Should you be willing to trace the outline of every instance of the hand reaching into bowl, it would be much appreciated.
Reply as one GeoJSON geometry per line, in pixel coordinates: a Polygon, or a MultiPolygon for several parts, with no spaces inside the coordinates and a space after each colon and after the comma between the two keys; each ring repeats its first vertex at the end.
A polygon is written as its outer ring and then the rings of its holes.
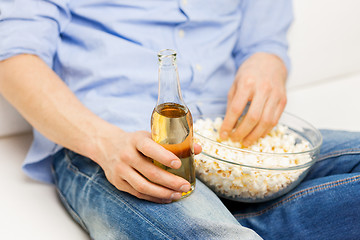
{"type": "Polygon", "coordinates": [[[264,53],[255,53],[241,65],[237,73],[234,81],[229,91],[228,96],[227,108],[225,118],[220,130],[220,136],[223,141],[230,137],[233,141],[239,141],[245,146],[249,146],[259,138],[266,135],[273,127],[277,125],[279,119],[284,110],[287,101],[285,83],[286,85],[287,71],[285,66],[280,58],[272,54],[264,53]],[[248,111],[240,123],[237,122],[249,101],[251,101],[248,111]]]}

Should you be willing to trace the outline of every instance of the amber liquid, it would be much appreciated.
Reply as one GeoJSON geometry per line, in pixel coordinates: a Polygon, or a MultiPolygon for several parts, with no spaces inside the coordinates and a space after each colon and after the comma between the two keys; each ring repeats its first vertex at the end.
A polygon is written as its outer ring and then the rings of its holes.
{"type": "Polygon", "coordinates": [[[189,192],[183,193],[183,197],[187,196],[195,189],[195,170],[194,161],[193,138],[193,123],[190,111],[184,106],[174,103],[164,103],[156,106],[152,114],[151,123],[151,131],[153,140],[161,145],[166,149],[172,152],[181,160],[182,164],[179,169],[174,169],[166,166],[154,160],[154,164],[163,169],[169,172],[179,176],[187,180],[191,184],[191,188],[189,192]]]}

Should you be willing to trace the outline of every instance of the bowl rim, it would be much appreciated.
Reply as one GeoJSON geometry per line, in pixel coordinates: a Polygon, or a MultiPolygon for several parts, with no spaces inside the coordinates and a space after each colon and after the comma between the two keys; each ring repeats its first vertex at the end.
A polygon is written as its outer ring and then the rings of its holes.
{"type": "Polygon", "coordinates": [[[264,170],[283,171],[297,170],[306,168],[312,166],[316,161],[316,159],[312,159],[312,160],[306,163],[301,165],[297,165],[288,167],[264,167],[251,165],[233,162],[233,161],[223,159],[206,153],[205,152],[201,152],[199,155],[203,154],[204,155],[225,163],[234,165],[242,167],[253,168],[264,170]]]}
{"type": "MultiPolygon", "coordinates": [[[[286,111],[284,111],[281,116],[286,115],[297,119],[304,123],[314,131],[319,138],[319,142],[309,150],[304,151],[300,152],[284,153],[279,153],[259,152],[251,150],[238,148],[239,147],[233,147],[211,139],[199,133],[194,131],[194,135],[197,135],[204,139],[208,140],[213,143],[221,146],[226,148],[246,153],[260,155],[280,157],[285,156],[304,155],[313,152],[315,153],[320,150],[323,142],[323,137],[320,131],[310,123],[302,118],[299,117],[286,111]]],[[[311,166],[311,165],[318,160],[316,158],[304,164],[288,167],[265,167],[243,164],[220,158],[204,152],[199,153],[204,155],[226,163],[233,164],[240,166],[268,170],[295,170],[300,169],[311,166]]],[[[224,101],[224,99],[215,98],[213,99],[207,99],[195,101],[189,104],[196,104],[197,102],[212,101],[224,101]]],[[[219,116],[224,116],[224,114],[220,115],[221,114],[208,114],[206,115],[196,114],[192,116],[199,117],[210,116],[214,115],[219,116]]],[[[288,127],[285,123],[284,125],[288,127]]],[[[278,122],[281,123],[281,121],[278,122]]]]}

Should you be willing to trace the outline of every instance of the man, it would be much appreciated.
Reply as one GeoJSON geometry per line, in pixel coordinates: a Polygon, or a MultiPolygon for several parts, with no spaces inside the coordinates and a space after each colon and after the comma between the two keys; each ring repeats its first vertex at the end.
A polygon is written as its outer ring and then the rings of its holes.
{"type": "MultiPolygon", "coordinates": [[[[317,218],[303,225],[298,222],[284,223],[287,218],[294,220],[293,208],[284,208],[280,218],[278,211],[267,211],[264,218],[260,214],[265,206],[273,210],[272,203],[246,207],[246,212],[254,209],[254,214],[239,216],[242,206],[234,210],[236,218],[214,194],[198,180],[195,192],[190,197],[176,202],[191,186],[188,182],[156,167],[151,163],[150,158],[172,168],[179,168],[181,163],[177,157],[152,141],[149,132],[149,119],[157,97],[157,78],[156,51],[165,48],[175,49],[179,52],[178,63],[185,102],[208,97],[228,97],[227,113],[221,131],[221,137],[225,139],[229,137],[248,145],[268,132],[277,122],[286,104],[285,82],[289,66],[287,54],[286,33],[292,19],[291,2],[287,0],[271,1],[258,0],[194,1],[87,1],[83,0],[33,1],[18,0],[0,3],[2,11],[0,27],[0,91],[34,127],[34,142],[24,163],[24,171],[36,180],[56,183],[62,201],[74,218],[95,239],[260,239],[255,232],[239,224],[247,225],[265,238],[287,239],[299,230],[301,237],[309,238],[318,229],[300,232],[309,225],[315,225],[317,218]],[[241,125],[234,129],[234,125],[248,101],[252,101],[249,110],[241,125]]],[[[307,201],[302,201],[303,209],[311,204],[307,201]]],[[[195,152],[201,152],[200,146],[195,146],[195,152]]]]}

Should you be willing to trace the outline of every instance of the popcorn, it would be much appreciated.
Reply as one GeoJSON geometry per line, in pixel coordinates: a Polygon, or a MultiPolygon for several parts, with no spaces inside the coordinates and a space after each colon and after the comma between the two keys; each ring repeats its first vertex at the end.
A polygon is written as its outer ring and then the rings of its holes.
{"type": "Polygon", "coordinates": [[[310,150],[311,145],[308,141],[289,129],[287,126],[279,124],[269,133],[264,137],[260,139],[251,146],[247,147],[242,146],[241,143],[229,140],[220,142],[218,129],[219,130],[222,123],[222,118],[217,118],[213,121],[210,119],[199,119],[194,124],[194,131],[202,136],[195,135],[194,141],[202,146],[203,153],[195,156],[196,175],[219,195],[230,199],[234,198],[246,201],[261,201],[278,195],[286,189],[293,185],[299,178],[309,167],[301,168],[296,168],[292,170],[279,170],[283,168],[295,167],[312,161],[310,153],[301,153],[310,150]],[[222,159],[229,162],[218,161],[208,155],[222,159]],[[244,150],[245,151],[239,151],[238,147],[244,150]],[[302,154],[288,154],[290,153],[300,153],[302,154]],[[224,144],[230,146],[225,148],[224,144]],[[267,153],[277,153],[272,155],[267,153]],[[214,141],[210,141],[207,138],[214,141]]]}

